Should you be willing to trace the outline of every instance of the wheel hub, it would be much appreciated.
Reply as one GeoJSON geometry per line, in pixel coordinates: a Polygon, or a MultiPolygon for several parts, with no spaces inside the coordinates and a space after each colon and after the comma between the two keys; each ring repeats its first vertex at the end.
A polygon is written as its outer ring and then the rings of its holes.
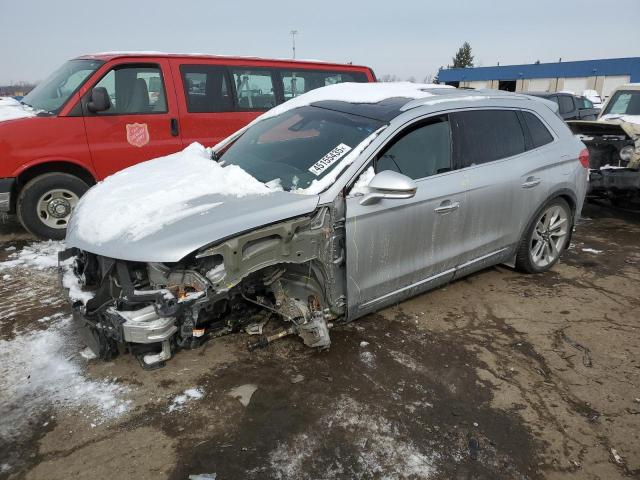
{"type": "Polygon", "coordinates": [[[69,202],[65,199],[59,198],[50,201],[47,206],[47,209],[50,215],[58,219],[67,217],[71,211],[71,206],[69,202]]]}

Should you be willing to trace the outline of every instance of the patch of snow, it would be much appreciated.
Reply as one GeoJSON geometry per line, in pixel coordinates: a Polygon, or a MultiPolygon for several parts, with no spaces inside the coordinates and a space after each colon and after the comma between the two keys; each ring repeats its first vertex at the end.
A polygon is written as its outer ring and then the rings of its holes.
{"type": "Polygon", "coordinates": [[[16,249],[16,247],[14,246],[10,246],[4,249],[6,251],[15,251],[16,249]]]}
{"type": "Polygon", "coordinates": [[[368,351],[364,351],[360,353],[360,359],[366,366],[370,368],[374,368],[375,366],[375,356],[372,352],[368,351]]]}
{"type": "Polygon", "coordinates": [[[10,471],[11,470],[11,466],[10,465],[6,463],[2,463],[1,465],[0,463],[0,473],[6,473],[10,471]]]}
{"type": "Polygon", "coordinates": [[[640,115],[636,115],[614,114],[606,114],[597,119],[600,121],[608,121],[619,122],[617,123],[623,122],[635,124],[640,124],[640,115]]]}
{"type": "Polygon", "coordinates": [[[96,354],[88,347],[86,348],[80,352],[80,356],[85,359],[87,360],[91,360],[97,358],[96,354]]]}
{"type": "Polygon", "coordinates": [[[255,384],[246,384],[234,388],[229,391],[228,395],[239,400],[241,404],[246,408],[249,404],[252,396],[258,388],[255,384]]]}
{"type": "Polygon", "coordinates": [[[600,167],[600,170],[612,170],[623,169],[627,169],[627,167],[612,165],[607,164],[607,165],[600,167]]]}
{"type": "Polygon", "coordinates": [[[364,348],[368,346],[369,344],[369,342],[365,341],[361,341],[360,343],[360,347],[364,348]]]}
{"type": "Polygon", "coordinates": [[[34,242],[26,245],[20,250],[9,255],[8,260],[0,263],[0,270],[18,267],[24,267],[41,270],[58,267],[58,252],[65,248],[64,242],[60,241],[54,241],[50,240],[46,241],[34,242]]]}
{"type": "Polygon", "coordinates": [[[68,297],[72,303],[81,302],[84,306],[91,299],[94,297],[95,293],[86,291],[83,290],[77,277],[73,271],[72,265],[74,260],[73,259],[69,259],[62,263],[61,268],[63,269],[62,280],[62,286],[68,290],[68,297]]]}
{"type": "Polygon", "coordinates": [[[223,202],[206,202],[206,196],[217,195],[240,197],[248,195],[265,195],[281,188],[271,188],[255,178],[236,165],[222,166],[211,159],[211,150],[197,143],[193,143],[180,152],[144,162],[121,171],[98,183],[83,196],[74,212],[70,228],[83,240],[98,246],[119,236],[134,242],[143,238],[174,222],[191,215],[202,213],[220,206],[223,202]]]}
{"type": "Polygon", "coordinates": [[[432,99],[428,99],[419,103],[422,105],[428,106],[455,101],[478,101],[485,100],[489,98],[489,96],[483,95],[478,95],[474,96],[467,96],[442,98],[432,99]]]}
{"type": "Polygon", "coordinates": [[[406,82],[362,83],[345,82],[315,89],[291,99],[282,104],[271,109],[255,119],[252,123],[276,116],[295,108],[309,105],[313,103],[327,100],[369,104],[370,103],[377,103],[387,99],[400,97],[411,99],[416,99],[435,96],[428,89],[450,88],[442,85],[406,82]]]}
{"type": "Polygon", "coordinates": [[[300,433],[279,444],[269,455],[271,471],[268,475],[281,480],[304,478],[309,477],[309,468],[314,466],[314,461],[326,447],[327,442],[326,437],[327,433],[349,444],[350,448],[346,450],[348,457],[342,457],[344,450],[338,449],[331,466],[322,472],[322,478],[328,479],[343,478],[428,479],[436,475],[437,471],[435,464],[439,457],[436,452],[425,450],[424,445],[417,445],[407,439],[404,425],[371,412],[364,406],[347,397],[342,397],[331,413],[320,419],[319,423],[305,433],[300,433]]]}
{"type": "Polygon", "coordinates": [[[8,274],[4,274],[6,275],[3,275],[2,279],[5,281],[7,281],[11,280],[12,276],[8,274]]]}
{"type": "Polygon", "coordinates": [[[597,254],[604,253],[602,252],[604,251],[591,248],[583,248],[581,249],[583,252],[594,253],[592,254],[597,254]]]}
{"type": "Polygon", "coordinates": [[[67,316],[50,325],[47,330],[31,332],[15,336],[12,340],[0,340],[0,412],[0,437],[11,439],[25,429],[31,420],[53,408],[67,410],[79,411],[94,422],[101,422],[121,415],[129,409],[130,401],[124,398],[129,388],[104,380],[97,380],[87,377],[81,365],[76,361],[79,345],[70,340],[75,338],[75,330],[71,318],[67,316]]]}
{"type": "Polygon", "coordinates": [[[364,195],[370,192],[368,186],[371,181],[375,175],[375,171],[373,166],[369,166],[359,177],[355,183],[350,191],[350,195],[356,196],[359,195],[364,195]]]}
{"type": "Polygon", "coordinates": [[[186,390],[181,394],[176,396],[173,400],[169,407],[169,412],[182,409],[188,401],[194,400],[198,400],[204,397],[204,393],[198,388],[191,388],[186,390]]]}
{"type": "Polygon", "coordinates": [[[36,112],[31,108],[10,97],[0,97],[0,121],[6,121],[15,119],[32,117],[36,115],[36,112]]]}

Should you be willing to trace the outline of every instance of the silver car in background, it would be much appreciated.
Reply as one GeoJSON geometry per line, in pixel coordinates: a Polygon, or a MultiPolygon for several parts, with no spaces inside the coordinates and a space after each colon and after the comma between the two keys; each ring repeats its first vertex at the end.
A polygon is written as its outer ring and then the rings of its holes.
{"type": "Polygon", "coordinates": [[[61,260],[73,258],[75,277],[88,297],[74,296],[74,312],[89,346],[104,360],[124,350],[136,355],[144,368],[162,365],[176,349],[196,346],[205,339],[242,330],[256,334],[254,348],[290,334],[298,334],[308,346],[324,348],[330,345],[329,330],[334,323],[348,321],[492,265],[505,263],[530,274],[551,269],[569,244],[573,226],[580,214],[587,185],[588,155],[583,144],[575,138],[550,103],[523,95],[486,91],[468,91],[424,86],[422,98],[407,98],[400,89],[380,84],[347,89],[379,89],[376,101],[347,100],[343,94],[283,109],[260,120],[223,143],[212,156],[223,165],[237,165],[263,183],[277,178],[282,188],[270,194],[206,199],[225,201],[224,205],[176,221],[143,238],[129,239],[125,236],[94,244],[78,234],[81,218],[74,214],[67,235],[68,250],[61,254],[61,260]],[[283,327],[273,330],[263,325],[268,317],[277,317],[283,327]]]}

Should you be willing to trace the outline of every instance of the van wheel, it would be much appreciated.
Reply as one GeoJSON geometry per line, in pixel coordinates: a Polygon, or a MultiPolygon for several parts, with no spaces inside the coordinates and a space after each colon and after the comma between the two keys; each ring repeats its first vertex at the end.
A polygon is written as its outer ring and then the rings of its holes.
{"type": "Polygon", "coordinates": [[[65,238],[67,224],[71,214],[78,202],[80,197],[88,190],[89,186],[79,178],[69,174],[57,173],[49,173],[37,177],[29,181],[20,192],[17,203],[17,211],[18,217],[23,226],[32,234],[40,238],[60,240],[65,238]]]}
{"type": "Polygon", "coordinates": [[[567,202],[561,198],[555,198],[543,206],[538,212],[529,226],[520,242],[517,252],[515,265],[518,270],[528,273],[538,273],[547,271],[557,262],[561,254],[568,246],[573,225],[573,219],[572,212],[567,202]]]}

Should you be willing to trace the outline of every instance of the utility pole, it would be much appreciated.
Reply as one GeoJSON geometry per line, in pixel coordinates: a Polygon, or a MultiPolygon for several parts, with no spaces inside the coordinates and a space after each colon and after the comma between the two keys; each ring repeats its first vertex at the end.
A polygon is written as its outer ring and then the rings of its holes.
{"type": "Polygon", "coordinates": [[[291,29],[290,33],[292,37],[292,45],[293,59],[297,58],[296,57],[296,53],[295,36],[296,35],[299,33],[298,30],[294,30],[296,29],[292,30],[291,29]]]}

